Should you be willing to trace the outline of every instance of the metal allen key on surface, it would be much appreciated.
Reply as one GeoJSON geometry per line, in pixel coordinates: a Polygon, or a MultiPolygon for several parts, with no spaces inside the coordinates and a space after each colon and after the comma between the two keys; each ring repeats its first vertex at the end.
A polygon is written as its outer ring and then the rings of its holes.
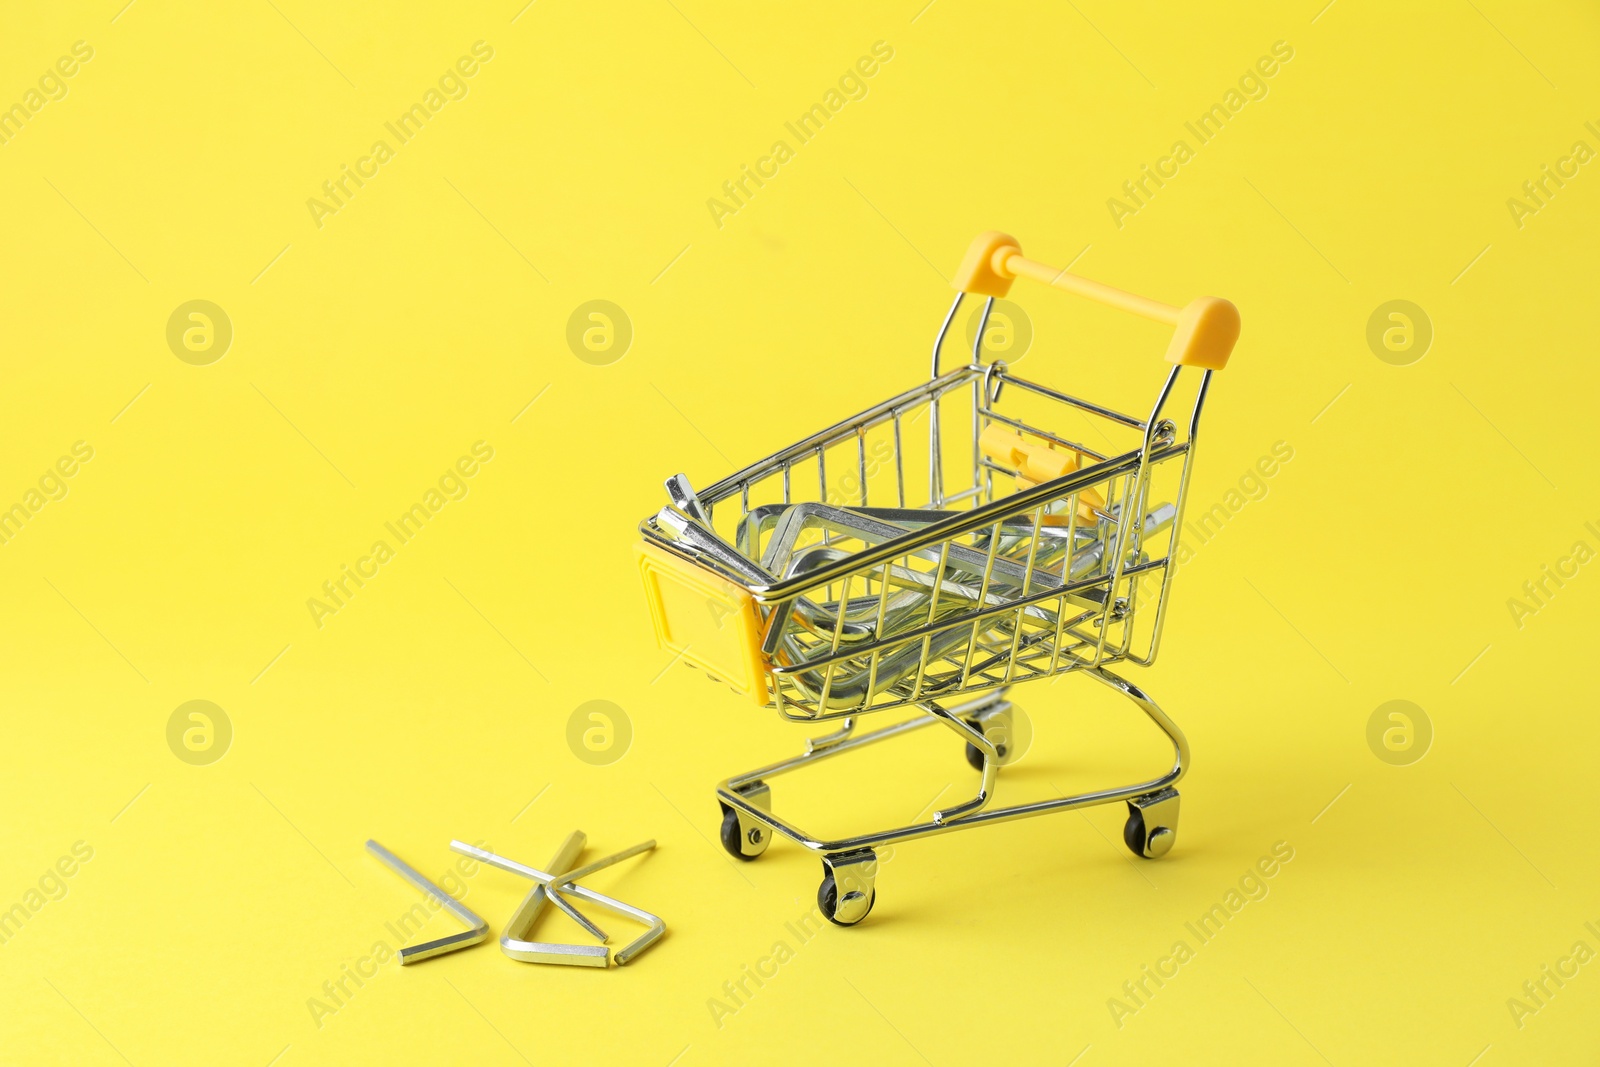
{"type": "Polygon", "coordinates": [[[438,903],[468,927],[466,931],[398,949],[398,957],[401,964],[406,965],[451,952],[480,943],[489,936],[489,924],[376,841],[369,839],[366,843],[366,848],[408,882],[438,903]]]}
{"type": "MultiPolygon", "coordinates": [[[[547,899],[593,937],[604,944],[610,941],[609,935],[575,908],[553,887],[544,887],[546,891],[543,899],[547,899]]],[[[581,850],[584,836],[579,832],[575,832],[579,839],[578,850],[581,850]]]]}
{"type": "MultiPolygon", "coordinates": [[[[526,962],[605,968],[609,962],[609,951],[604,944],[591,946],[535,941],[527,939],[544,908],[548,893],[545,883],[536,883],[525,896],[508,921],[500,937],[500,945],[504,954],[513,959],[526,962]]],[[[575,831],[568,836],[549,863],[554,869],[567,869],[581,852],[587,836],[580,831],[575,831]]]]}
{"type": "MultiPolygon", "coordinates": [[[[547,893],[555,889],[645,924],[649,928],[641,936],[615,952],[614,961],[624,966],[665,934],[665,922],[658,916],[577,884],[575,880],[656,847],[652,839],[565,873],[554,874],[525,865],[457,840],[450,842],[451,850],[494,867],[532,879],[539,884],[524,899],[508,925],[507,934],[513,943],[510,949],[502,938],[502,948],[514,958],[537,962],[606,967],[605,949],[582,951],[585,947],[522,941],[515,934],[525,935],[540,911],[536,891],[543,888],[547,893]],[[524,951],[522,946],[528,946],[527,956],[517,955],[510,950],[524,951]]],[[[583,835],[575,832],[566,839],[556,858],[569,862],[582,847],[583,835]]]]}

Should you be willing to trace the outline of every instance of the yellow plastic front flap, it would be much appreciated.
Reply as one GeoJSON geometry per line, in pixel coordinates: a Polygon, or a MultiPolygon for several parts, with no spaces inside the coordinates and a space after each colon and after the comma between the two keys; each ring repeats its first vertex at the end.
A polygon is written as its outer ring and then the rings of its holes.
{"type": "Polygon", "coordinates": [[[760,649],[761,637],[759,612],[749,592],[711,572],[643,540],[637,544],[639,563],[659,645],[702,669],[764,707],[768,702],[768,685],[760,649]]]}

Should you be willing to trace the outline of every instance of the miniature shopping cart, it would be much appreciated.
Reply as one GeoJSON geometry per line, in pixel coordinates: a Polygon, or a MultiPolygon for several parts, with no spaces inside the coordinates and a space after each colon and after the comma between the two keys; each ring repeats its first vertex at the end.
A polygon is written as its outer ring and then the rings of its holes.
{"type": "Polygon", "coordinates": [[[757,859],[776,832],[821,855],[825,875],[817,896],[824,915],[841,926],[860,922],[874,906],[878,846],[980,825],[1124,800],[1126,844],[1139,857],[1161,857],[1175,841],[1187,745],[1179,728],[1144,692],[1108,669],[1121,660],[1148,666],[1158,651],[1202,407],[1212,374],[1225,366],[1239,332],[1238,310],[1226,300],[1202,297],[1178,309],[1024,259],[1014,238],[991,231],[973,242],[953,284],[959,291],[938,331],[929,379],[696,492],[681,475],[667,481],[671,505],[641,524],[640,562],[660,643],[679,658],[793,722],[842,721],[799,755],[727,780],[718,787],[724,847],[737,859],[757,859]],[[981,359],[991,312],[1018,274],[1172,326],[1167,372],[1147,416],[1138,418],[1023,378],[999,361],[981,359]],[[1130,786],[990,808],[1000,768],[1023,755],[1024,716],[1006,697],[1009,686],[1068,673],[1083,674],[1129,698],[1170,739],[1176,758],[1167,772],[1130,786]],[[938,722],[958,734],[981,780],[975,796],[908,825],[836,839],[819,838],[773,813],[769,781],[780,774],[938,722]],[[985,297],[968,364],[942,370],[939,355],[966,295],[985,297]],[[862,715],[895,709],[913,711],[913,717],[870,732],[855,732],[862,715]],[[1180,386],[1193,403],[1186,420],[1163,417],[1180,386]]]}

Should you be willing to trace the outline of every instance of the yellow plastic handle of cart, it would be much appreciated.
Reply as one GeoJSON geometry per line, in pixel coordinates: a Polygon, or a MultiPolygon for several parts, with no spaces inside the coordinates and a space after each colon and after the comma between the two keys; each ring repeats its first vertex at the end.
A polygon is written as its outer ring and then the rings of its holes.
{"type": "Polygon", "coordinates": [[[1167,352],[1169,363],[1219,371],[1226,366],[1241,329],[1238,309],[1226,299],[1202,296],[1180,308],[1105,285],[1025,258],[1016,239],[1002,232],[990,231],[979,235],[971,244],[952,284],[965,293],[1004,298],[1016,276],[1020,275],[1176,327],[1167,352]]]}

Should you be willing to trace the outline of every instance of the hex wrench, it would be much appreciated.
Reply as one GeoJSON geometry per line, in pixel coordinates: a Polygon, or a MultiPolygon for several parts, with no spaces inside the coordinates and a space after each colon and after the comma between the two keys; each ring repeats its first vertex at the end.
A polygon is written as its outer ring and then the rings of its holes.
{"type": "MultiPolygon", "coordinates": [[[[917,670],[921,661],[942,656],[979,636],[977,632],[954,627],[930,636],[926,648],[909,642],[855,670],[831,675],[820,669],[789,674],[790,678],[805,695],[830,707],[851,707],[895,686],[917,670]]],[[[818,526],[872,543],[907,532],[851,510],[810,503],[790,506],[779,521],[765,561],[769,567],[788,557],[787,572],[801,571],[812,557],[826,563],[841,550],[820,544],[795,551],[792,546],[804,528],[818,526]]],[[[924,587],[950,611],[965,611],[978,604],[981,590],[955,580],[894,565],[888,575],[899,583],[924,587]]],[[[1028,572],[1027,567],[996,557],[982,600],[987,606],[1006,602],[995,590],[1014,591],[1028,572]]],[[[1067,581],[1075,580],[1095,569],[1103,561],[1110,533],[1072,555],[1067,581]]],[[[950,547],[945,563],[978,579],[983,575],[989,554],[972,549],[950,547]]],[[[1164,503],[1149,511],[1142,532],[1152,534],[1171,524],[1176,508],[1164,503]]],[[[1035,566],[1028,593],[1053,587],[1059,579],[1035,566]]],[[[1024,613],[1053,625],[1056,614],[1038,605],[1024,608],[1024,613]]],[[[790,638],[781,638],[781,645],[795,665],[803,665],[808,655],[798,654],[790,638]]],[[[883,640],[891,639],[908,610],[897,608],[897,626],[887,626],[883,640]]],[[[992,626],[1003,627],[1007,621],[997,615],[992,626]]]]}
{"type": "Polygon", "coordinates": [[[667,478],[664,485],[673,504],[691,518],[710,529],[712,525],[710,512],[703,504],[689,482],[686,475],[680,473],[667,478]]]}
{"type": "Polygon", "coordinates": [[[443,907],[469,928],[468,930],[397,950],[400,964],[406,965],[461,949],[484,941],[489,935],[489,924],[467,908],[375,840],[369,839],[365,847],[392,870],[443,907]]]}
{"type": "MultiPolygon", "coordinates": [[[[607,967],[609,952],[603,945],[577,945],[535,941],[527,939],[547,901],[548,891],[544,883],[536,883],[525,896],[506,924],[499,940],[503,953],[509,957],[524,962],[599,967],[607,967]]],[[[565,869],[575,862],[587,838],[581,831],[575,831],[568,836],[550,862],[550,867],[565,869]]]]}
{"type": "MultiPolygon", "coordinates": [[[[752,507],[740,524],[736,548],[753,559],[759,557],[759,541],[772,529],[785,512],[796,504],[769,504],[752,507]]],[[[964,513],[959,511],[936,509],[864,506],[850,505],[848,511],[909,529],[919,529],[964,513]]],[[[1047,513],[1040,527],[1040,535],[1064,539],[1072,526],[1064,521],[1062,516],[1047,513]]],[[[1030,534],[1033,528],[1032,520],[1025,517],[1011,517],[1001,521],[1002,531],[1013,534],[1030,534]]],[[[1089,524],[1076,524],[1076,538],[1081,541],[1091,541],[1096,535],[1095,527],[1089,524]]]]}
{"type": "MultiPolygon", "coordinates": [[[[777,581],[774,575],[764,570],[714,533],[674,507],[662,508],[655,518],[658,527],[673,540],[693,549],[735,572],[746,582],[758,585],[771,585],[777,581]]],[[[797,598],[791,610],[792,616],[803,626],[814,633],[831,635],[835,628],[831,615],[807,598],[797,598]]],[[[841,634],[841,640],[865,640],[874,636],[871,623],[847,622],[841,634]]]]}
{"type": "Polygon", "coordinates": [[[655,847],[653,839],[565,874],[555,876],[457,840],[450,842],[451,850],[507,872],[518,874],[549,886],[554,883],[564,892],[645,924],[648,928],[643,935],[614,953],[613,957],[618,965],[625,965],[665,934],[665,923],[660,917],[611,897],[575,884],[570,880],[655,847]]]}
{"type": "MultiPolygon", "coordinates": [[[[763,560],[763,567],[771,573],[785,569],[794,555],[799,537],[808,529],[817,529],[846,535],[873,544],[891,540],[911,532],[903,527],[876,519],[852,510],[815,503],[804,503],[789,507],[778,520],[763,560]]],[[[948,566],[979,576],[989,572],[991,582],[1020,586],[1029,577],[1027,568],[1014,560],[995,554],[991,568],[989,552],[950,544],[946,560],[948,566]]],[[[1092,568],[1104,555],[1105,537],[1074,554],[1068,579],[1092,568]]],[[[1159,505],[1146,516],[1143,532],[1152,534],[1171,523],[1176,511],[1171,505],[1159,505]]],[[[1036,592],[1050,587],[1056,579],[1035,566],[1027,592],[1036,592]]],[[[914,553],[918,558],[937,560],[939,554],[927,549],[914,553]]]]}

